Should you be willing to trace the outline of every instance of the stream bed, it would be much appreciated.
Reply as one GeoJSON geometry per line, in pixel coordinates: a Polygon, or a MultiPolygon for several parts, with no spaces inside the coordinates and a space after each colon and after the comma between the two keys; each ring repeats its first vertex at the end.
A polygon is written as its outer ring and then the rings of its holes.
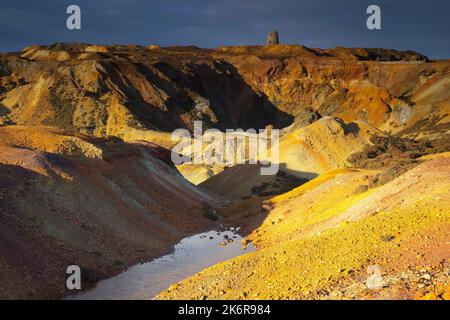
{"type": "Polygon", "coordinates": [[[148,262],[131,267],[117,276],[98,282],[95,287],[66,297],[67,300],[127,300],[131,299],[144,300],[152,299],[170,286],[215,264],[255,250],[254,246],[250,242],[244,250],[241,243],[242,237],[237,233],[238,229],[230,228],[230,230],[223,231],[213,230],[185,238],[176,245],[172,253],[148,262]]]}

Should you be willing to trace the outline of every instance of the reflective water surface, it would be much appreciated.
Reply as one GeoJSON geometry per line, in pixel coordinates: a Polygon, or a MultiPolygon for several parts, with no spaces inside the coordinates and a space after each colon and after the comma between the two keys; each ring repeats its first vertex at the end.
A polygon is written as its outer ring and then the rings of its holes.
{"type": "Polygon", "coordinates": [[[136,299],[142,300],[151,299],[159,293],[166,289],[172,284],[176,283],[202,270],[215,264],[255,250],[250,242],[244,250],[240,241],[242,238],[232,227],[231,230],[223,231],[218,231],[214,230],[194,235],[183,239],[175,247],[173,253],[167,255],[149,262],[137,265],[130,268],[117,276],[101,281],[94,288],[70,296],[66,298],[71,300],[136,299]]]}

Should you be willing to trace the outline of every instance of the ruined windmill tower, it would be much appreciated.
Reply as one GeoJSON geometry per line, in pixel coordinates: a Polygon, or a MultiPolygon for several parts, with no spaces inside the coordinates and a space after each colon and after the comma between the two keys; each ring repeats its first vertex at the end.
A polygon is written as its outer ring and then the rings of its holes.
{"type": "Polygon", "coordinates": [[[270,31],[267,36],[266,45],[278,45],[279,43],[279,39],[278,32],[276,31],[270,31]]]}

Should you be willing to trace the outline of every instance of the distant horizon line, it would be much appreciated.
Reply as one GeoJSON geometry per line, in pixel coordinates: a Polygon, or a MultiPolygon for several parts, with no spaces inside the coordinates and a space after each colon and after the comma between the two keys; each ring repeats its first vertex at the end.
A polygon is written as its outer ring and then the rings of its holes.
{"type": "MultiPolygon", "coordinates": [[[[29,47],[40,46],[48,47],[59,44],[71,44],[86,45],[109,46],[135,46],[146,47],[154,45],[163,48],[187,48],[191,47],[199,49],[212,50],[216,50],[220,48],[229,47],[264,47],[269,45],[263,44],[246,44],[224,45],[213,47],[203,47],[193,44],[182,44],[160,45],[156,43],[150,43],[146,44],[138,43],[103,43],[85,42],[57,41],[46,44],[45,43],[37,44],[32,44],[23,47],[17,50],[7,51],[1,50],[0,53],[4,54],[20,52],[29,47]]],[[[427,55],[419,51],[411,49],[397,49],[390,47],[381,47],[377,46],[373,47],[363,46],[343,46],[339,45],[332,47],[314,47],[296,43],[282,43],[271,45],[272,46],[295,46],[313,49],[328,50],[341,48],[344,49],[374,49],[391,50],[399,52],[414,52],[423,55],[431,60],[449,60],[450,57],[435,57],[427,55]]]]}

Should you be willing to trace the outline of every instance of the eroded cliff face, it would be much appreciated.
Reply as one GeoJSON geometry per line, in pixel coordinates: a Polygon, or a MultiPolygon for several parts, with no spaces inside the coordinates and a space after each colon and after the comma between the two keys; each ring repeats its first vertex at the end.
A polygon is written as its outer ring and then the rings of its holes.
{"type": "Polygon", "coordinates": [[[263,128],[269,124],[281,128],[294,122],[306,122],[314,114],[339,117],[346,121],[363,120],[376,127],[390,132],[436,136],[448,130],[450,83],[449,61],[429,62],[426,57],[416,53],[377,49],[350,49],[338,48],[329,50],[311,49],[299,46],[227,47],[211,50],[188,47],[169,48],[130,46],[97,46],[78,44],[58,44],[50,46],[34,46],[15,53],[0,56],[0,122],[32,125],[44,124],[101,136],[113,135],[130,139],[152,139],[146,129],[169,132],[177,128],[192,128],[193,120],[202,120],[205,127],[228,128],[263,128]]]}
{"type": "MultiPolygon", "coordinates": [[[[352,49],[331,50],[327,52],[299,53],[291,53],[287,48],[273,48],[274,54],[267,48],[258,49],[254,54],[246,57],[239,55],[230,59],[249,84],[264,93],[276,107],[301,121],[315,112],[323,116],[327,115],[341,118],[347,122],[358,120],[366,121],[379,129],[394,133],[405,132],[412,132],[419,129],[423,134],[448,130],[448,124],[444,129],[441,125],[449,122],[449,62],[421,63],[422,57],[415,55],[410,55],[392,57],[387,52],[381,51],[379,56],[369,55],[356,55],[352,49]],[[381,60],[399,59],[395,62],[381,60]]],[[[234,52],[236,48],[224,49],[234,52]]]]}

